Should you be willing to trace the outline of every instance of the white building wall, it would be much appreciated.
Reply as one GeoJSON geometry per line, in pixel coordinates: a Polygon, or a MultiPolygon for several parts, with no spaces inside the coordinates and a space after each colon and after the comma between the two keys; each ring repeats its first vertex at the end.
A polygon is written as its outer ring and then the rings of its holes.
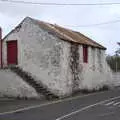
{"type": "Polygon", "coordinates": [[[111,82],[112,78],[111,80],[112,76],[111,78],[111,72],[109,66],[108,66],[106,61],[105,60],[105,51],[97,48],[88,47],[88,63],[85,63],[81,64],[83,69],[81,75],[82,73],[81,77],[82,75],[82,80],[80,85],[80,89],[89,89],[89,90],[102,88],[103,86],[108,85],[106,86],[111,86],[112,83],[111,82]]]}
{"type": "Polygon", "coordinates": [[[20,30],[19,28],[7,36],[4,41],[4,57],[3,59],[5,67],[7,64],[7,57],[6,50],[7,52],[6,45],[6,41],[13,40],[18,40],[18,62],[19,66],[23,68],[26,71],[32,74],[36,81],[41,82],[46,86],[54,93],[58,95],[67,95],[71,94],[73,89],[74,83],[76,84],[78,89],[97,89],[101,87],[106,84],[109,84],[110,78],[107,76],[110,76],[110,70],[106,62],[105,61],[105,55],[104,50],[100,50],[96,48],[88,47],[88,63],[83,63],[83,50],[82,45],[78,45],[78,49],[79,57],[77,63],[78,65],[76,73],[80,72],[77,75],[78,80],[74,82],[73,71],[71,71],[70,60],[71,62],[71,43],[63,41],[59,39],[53,35],[51,35],[46,31],[42,29],[41,29],[39,25],[35,24],[28,18],[26,18],[22,25],[21,23],[20,30]]]}
{"type": "Polygon", "coordinates": [[[6,41],[14,40],[18,40],[18,62],[19,66],[23,68],[26,71],[32,74],[36,81],[41,82],[46,86],[53,92],[58,95],[58,94],[62,95],[69,94],[72,92],[71,87],[72,83],[71,82],[70,73],[68,69],[69,53],[70,52],[69,50],[70,44],[67,42],[60,40],[42,29],[37,25],[33,24],[32,20],[28,18],[22,23],[20,28],[13,32],[9,35],[7,37],[4,41],[4,66],[8,65],[7,64],[7,56],[6,52],[7,50],[6,45],[6,41]]]}
{"type": "Polygon", "coordinates": [[[40,99],[44,98],[43,95],[37,94],[35,90],[35,89],[30,86],[25,82],[18,76],[16,76],[16,74],[12,72],[11,71],[6,69],[7,70],[0,70],[0,97],[6,97],[4,96],[9,97],[20,97],[35,98],[40,98],[40,99]]]}

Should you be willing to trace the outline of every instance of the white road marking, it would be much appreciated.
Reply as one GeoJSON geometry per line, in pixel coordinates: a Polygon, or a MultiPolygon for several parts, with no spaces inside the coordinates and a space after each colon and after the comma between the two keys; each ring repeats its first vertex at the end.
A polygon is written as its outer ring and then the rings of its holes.
{"type": "Polygon", "coordinates": [[[120,104],[120,102],[118,102],[116,103],[112,104],[115,106],[120,104]]]}
{"type": "Polygon", "coordinates": [[[104,93],[104,90],[103,92],[93,93],[86,95],[73,97],[64,99],[63,101],[63,99],[55,101],[45,103],[33,106],[21,108],[16,110],[9,111],[0,113],[0,115],[4,115],[11,114],[19,112],[26,111],[32,109],[43,107],[49,105],[55,104],[63,102],[72,100],[86,97],[90,96],[94,96],[95,95],[104,93]]]}
{"type": "Polygon", "coordinates": [[[77,110],[65,115],[58,118],[55,120],[61,120],[65,118],[69,118],[68,117],[76,114],[83,111],[96,106],[102,104],[106,102],[108,102],[112,100],[114,100],[120,98],[120,96],[116,96],[118,97],[115,97],[102,101],[96,103],[82,108],[77,110]]]}
{"type": "Polygon", "coordinates": [[[110,102],[104,105],[107,106],[108,106],[114,103],[115,103],[115,101],[111,101],[113,102],[110,102]]]}

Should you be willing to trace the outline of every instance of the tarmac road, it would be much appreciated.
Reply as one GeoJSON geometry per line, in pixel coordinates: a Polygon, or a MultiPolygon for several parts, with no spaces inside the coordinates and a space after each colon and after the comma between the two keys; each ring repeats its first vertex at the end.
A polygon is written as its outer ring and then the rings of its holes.
{"type": "MultiPolygon", "coordinates": [[[[74,97],[62,100],[43,103],[40,104],[38,101],[35,105],[33,101],[32,103],[32,107],[28,105],[17,110],[16,109],[14,110],[8,109],[9,111],[6,110],[6,111],[0,113],[0,120],[120,120],[120,88],[115,88],[117,89],[102,92],[90,94],[89,95],[81,96],[74,97]]],[[[7,101],[8,107],[9,109],[9,101],[7,101]]],[[[2,103],[0,101],[0,106],[1,106],[2,103]]],[[[2,111],[1,108],[2,107],[0,107],[0,111],[2,111]]],[[[12,105],[11,104],[10,102],[10,108],[12,105]]],[[[14,105],[16,101],[14,101],[14,105]]]]}

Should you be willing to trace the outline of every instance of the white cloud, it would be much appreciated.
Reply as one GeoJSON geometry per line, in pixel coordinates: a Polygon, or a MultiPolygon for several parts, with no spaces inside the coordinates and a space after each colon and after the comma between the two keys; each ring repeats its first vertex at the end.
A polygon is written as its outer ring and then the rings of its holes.
{"type": "MultiPolygon", "coordinates": [[[[29,16],[42,20],[62,25],[79,25],[94,24],[109,21],[113,20],[120,19],[120,5],[102,6],[46,6],[32,5],[16,4],[10,3],[6,3],[0,2],[0,25],[1,25],[3,29],[4,35],[9,31],[23,19],[24,17],[29,16]]],[[[113,53],[115,50],[117,46],[116,47],[116,42],[119,41],[119,35],[120,23],[116,23],[114,24],[110,24],[102,26],[86,27],[82,28],[74,27],[70,27],[72,28],[86,34],[95,40],[101,43],[108,48],[107,53],[113,53]],[[114,44],[114,48],[113,46],[114,44]]],[[[80,0],[82,1],[74,0],[65,0],[61,1],[57,0],[36,0],[36,2],[47,2],[66,3],[89,3],[92,1],[86,0],[80,0]]],[[[105,2],[108,2],[107,0],[95,0],[91,3],[105,2]]],[[[109,2],[114,2],[119,2],[119,0],[109,0],[109,2]]],[[[30,0],[28,1],[32,1],[34,0],[30,0]]]]}

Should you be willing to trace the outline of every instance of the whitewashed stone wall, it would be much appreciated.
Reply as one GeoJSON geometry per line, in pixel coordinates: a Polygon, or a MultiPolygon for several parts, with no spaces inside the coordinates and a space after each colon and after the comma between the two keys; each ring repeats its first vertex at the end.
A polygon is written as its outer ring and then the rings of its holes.
{"type": "Polygon", "coordinates": [[[107,65],[105,61],[105,55],[104,50],[100,50],[96,48],[88,47],[88,63],[83,63],[83,50],[82,45],[77,44],[68,42],[67,41],[63,41],[51,34],[51,35],[45,30],[35,23],[29,18],[26,18],[22,24],[14,31],[9,35],[8,35],[4,41],[4,55],[3,59],[4,63],[4,66],[7,66],[6,41],[13,40],[18,40],[18,62],[19,66],[23,68],[26,71],[32,74],[36,81],[41,82],[45,85],[54,93],[58,95],[68,95],[72,93],[74,91],[80,89],[97,89],[101,87],[105,84],[106,84],[108,80],[110,81],[108,77],[110,73],[107,65]]]}
{"type": "Polygon", "coordinates": [[[65,41],[60,40],[52,35],[48,34],[48,32],[41,29],[40,28],[38,25],[32,23],[34,22],[30,20],[32,19],[27,18],[23,23],[17,33],[17,31],[12,32],[5,40],[4,43],[4,48],[3,48],[5,52],[4,53],[4,66],[8,65],[7,64],[7,56],[6,52],[7,50],[6,45],[6,41],[14,40],[18,40],[18,62],[19,66],[23,68],[26,71],[30,72],[35,78],[38,82],[42,82],[45,85],[53,92],[56,94],[62,95],[69,94],[72,92],[71,85],[72,85],[70,75],[68,68],[69,62],[69,56],[70,48],[69,50],[70,44],[67,42],[63,42],[65,41]]]}
{"type": "Polygon", "coordinates": [[[10,72],[12,71],[5,69],[7,70],[0,70],[0,97],[6,97],[4,96],[9,97],[17,97],[24,98],[22,97],[33,98],[37,98],[41,99],[44,98],[43,95],[41,95],[37,93],[36,93],[35,89],[30,86],[25,82],[18,76],[15,75],[17,74],[10,72]]]}
{"type": "Polygon", "coordinates": [[[111,72],[111,71],[105,60],[105,51],[97,48],[88,47],[88,63],[84,63],[80,65],[83,66],[80,68],[83,68],[82,71],[81,75],[82,77],[80,85],[80,89],[89,89],[89,90],[102,88],[104,85],[111,86],[112,84],[111,77],[112,79],[111,72]]]}

